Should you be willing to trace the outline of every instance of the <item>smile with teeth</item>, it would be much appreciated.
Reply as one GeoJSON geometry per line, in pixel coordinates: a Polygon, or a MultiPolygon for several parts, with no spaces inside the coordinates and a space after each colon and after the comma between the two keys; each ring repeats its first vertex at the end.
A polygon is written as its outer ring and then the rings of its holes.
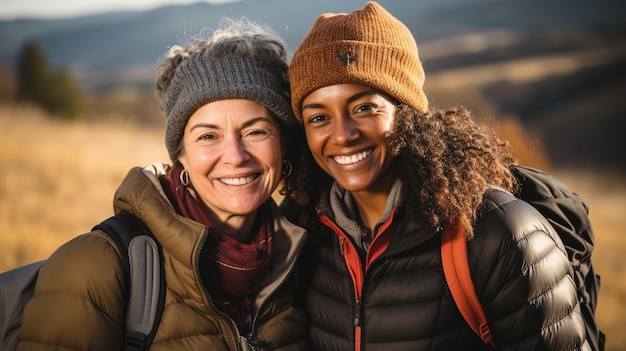
{"type": "Polygon", "coordinates": [[[245,185],[251,182],[255,179],[256,179],[257,175],[249,175],[251,176],[232,178],[219,178],[219,181],[227,185],[237,185],[237,186],[241,185],[245,185]]]}
{"type": "Polygon", "coordinates": [[[352,155],[344,156],[334,156],[333,159],[338,163],[342,165],[354,164],[364,159],[370,155],[373,151],[372,149],[369,149],[352,155]]]}

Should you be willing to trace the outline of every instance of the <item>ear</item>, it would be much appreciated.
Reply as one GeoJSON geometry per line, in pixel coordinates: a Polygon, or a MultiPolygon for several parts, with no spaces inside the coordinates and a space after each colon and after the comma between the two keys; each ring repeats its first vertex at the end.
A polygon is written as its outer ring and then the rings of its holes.
{"type": "Polygon", "coordinates": [[[178,162],[182,165],[183,169],[187,169],[187,160],[185,156],[184,151],[183,151],[179,154],[178,158],[178,162]]]}

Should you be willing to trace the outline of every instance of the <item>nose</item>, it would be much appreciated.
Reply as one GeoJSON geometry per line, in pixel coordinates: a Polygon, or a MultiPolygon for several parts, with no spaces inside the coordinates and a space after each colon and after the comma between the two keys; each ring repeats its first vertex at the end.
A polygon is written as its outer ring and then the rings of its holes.
{"type": "Polygon", "coordinates": [[[333,142],[339,145],[348,145],[359,138],[360,134],[355,121],[349,116],[344,115],[340,118],[337,118],[335,122],[332,126],[332,132],[331,138],[333,142]]]}
{"type": "Polygon", "coordinates": [[[230,136],[225,139],[222,158],[225,163],[236,165],[242,164],[250,159],[250,155],[244,142],[239,137],[230,136]]]}

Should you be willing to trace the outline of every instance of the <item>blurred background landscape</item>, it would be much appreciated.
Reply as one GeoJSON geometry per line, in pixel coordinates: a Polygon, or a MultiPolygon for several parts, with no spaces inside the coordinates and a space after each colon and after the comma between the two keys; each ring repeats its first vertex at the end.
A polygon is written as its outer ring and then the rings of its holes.
{"type": "MultiPolygon", "coordinates": [[[[119,11],[55,18],[31,17],[3,18],[0,9],[0,129],[3,133],[0,144],[0,271],[49,256],[58,246],[110,216],[114,191],[130,168],[154,162],[169,162],[163,140],[163,120],[152,92],[156,62],[170,47],[198,34],[204,28],[216,28],[221,17],[247,17],[272,26],[284,37],[293,52],[319,14],[326,12],[349,12],[367,3],[355,0],[302,2],[287,0],[243,0],[220,4],[199,3],[164,6],[145,10],[119,11]],[[37,96],[23,90],[25,59],[34,55],[45,68],[42,74],[49,82],[37,96]],[[53,96],[67,103],[61,106],[50,103],[53,96]]],[[[607,350],[625,350],[626,335],[620,330],[626,321],[625,238],[622,228],[626,228],[626,165],[624,133],[626,122],[626,2],[610,0],[589,1],[487,0],[424,0],[416,1],[380,0],[381,4],[408,26],[416,37],[426,74],[425,90],[433,107],[463,105],[471,109],[479,119],[495,128],[514,145],[521,163],[553,172],[588,202],[596,234],[596,249],[592,260],[602,278],[597,318],[608,337],[607,350]]]]}

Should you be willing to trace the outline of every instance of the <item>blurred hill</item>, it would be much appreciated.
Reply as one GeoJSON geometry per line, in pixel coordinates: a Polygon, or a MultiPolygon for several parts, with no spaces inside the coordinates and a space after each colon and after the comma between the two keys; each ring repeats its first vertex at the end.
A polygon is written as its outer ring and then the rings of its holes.
{"type": "MultiPolygon", "coordinates": [[[[453,104],[464,104],[484,118],[517,118],[536,139],[536,143],[546,150],[554,167],[589,167],[626,173],[626,158],[620,155],[626,144],[623,137],[626,88],[626,39],[622,33],[626,32],[626,2],[610,0],[587,1],[491,0],[434,0],[406,1],[380,0],[379,2],[409,27],[417,39],[427,76],[426,90],[433,105],[443,107],[453,104]]],[[[218,5],[199,3],[191,5],[162,7],[151,11],[106,13],[99,15],[55,20],[27,19],[0,21],[0,59],[6,67],[14,68],[21,45],[27,40],[36,40],[42,47],[52,65],[70,69],[86,89],[93,92],[138,90],[149,91],[153,82],[155,63],[168,47],[196,34],[205,27],[216,27],[220,18],[244,16],[272,26],[285,38],[291,50],[295,49],[319,14],[326,12],[347,12],[363,6],[367,1],[347,0],[327,0],[303,2],[288,0],[243,0],[238,2],[218,5]]]]}

